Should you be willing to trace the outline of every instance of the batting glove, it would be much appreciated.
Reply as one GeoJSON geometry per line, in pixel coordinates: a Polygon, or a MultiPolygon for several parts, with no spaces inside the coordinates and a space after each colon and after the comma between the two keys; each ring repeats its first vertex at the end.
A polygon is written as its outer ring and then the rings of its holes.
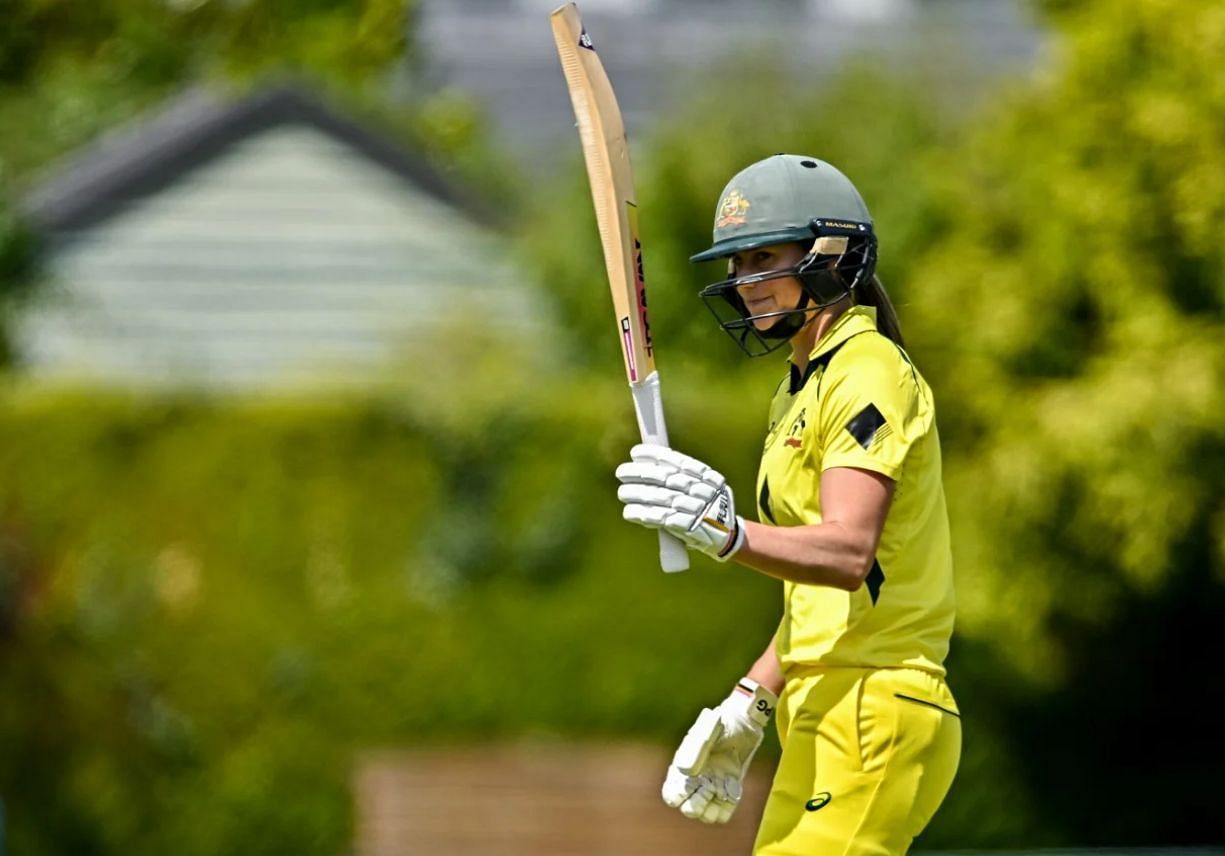
{"type": "Polygon", "coordinates": [[[631,448],[631,461],[618,466],[616,476],[622,482],[617,495],[624,504],[623,519],[652,528],[663,529],[676,537],[691,549],[696,549],[724,562],[740,549],[745,539],[743,521],[735,513],[733,492],[723,475],[700,461],[660,445],[640,444],[631,448]]]}
{"type": "Polygon", "coordinates": [[[661,792],[664,802],[686,816],[707,823],[726,823],[732,816],[742,796],[744,775],[763,738],[765,728],[772,716],[778,700],[774,693],[748,678],[743,678],[729,696],[715,709],[704,709],[686,735],[671,761],[661,792]]]}

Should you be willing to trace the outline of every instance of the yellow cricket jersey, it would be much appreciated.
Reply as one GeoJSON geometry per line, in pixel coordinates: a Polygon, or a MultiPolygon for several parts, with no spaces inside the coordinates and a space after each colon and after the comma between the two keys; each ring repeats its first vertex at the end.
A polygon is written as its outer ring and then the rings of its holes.
{"type": "Polygon", "coordinates": [[[881,473],[896,482],[894,494],[879,544],[875,564],[861,589],[852,593],[824,586],[784,583],[785,609],[776,648],[785,674],[806,666],[913,667],[941,675],[955,616],[949,527],[941,476],[941,458],[931,391],[904,351],[876,330],[874,308],[855,306],[840,316],[813,349],[807,369],[802,375],[794,365],[774,396],[757,486],[760,521],[781,526],[821,524],[819,485],[822,472],[835,467],[853,467],[881,473]]]}

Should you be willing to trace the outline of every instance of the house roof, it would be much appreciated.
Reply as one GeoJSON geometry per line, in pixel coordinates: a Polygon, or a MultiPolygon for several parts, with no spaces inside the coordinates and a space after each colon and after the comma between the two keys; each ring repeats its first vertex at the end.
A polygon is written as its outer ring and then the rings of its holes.
{"type": "Polygon", "coordinates": [[[293,87],[278,87],[235,101],[205,90],[191,90],[153,118],[98,141],[36,189],[26,200],[26,212],[47,238],[39,285],[21,309],[12,334],[17,363],[28,377],[54,383],[229,389],[290,389],[375,383],[393,373],[416,345],[484,312],[511,336],[531,335],[544,318],[497,232],[422,157],[358,126],[293,87]]]}
{"type": "Polygon", "coordinates": [[[81,151],[29,192],[22,201],[22,210],[40,230],[51,233],[76,231],[101,222],[133,201],[159,191],[190,169],[216,157],[232,143],[269,128],[289,124],[307,125],[344,143],[412,185],[480,221],[488,221],[490,216],[428,165],[423,156],[351,120],[295,85],[283,84],[266,88],[237,100],[205,87],[192,88],[151,118],[125,126],[81,151]]]}

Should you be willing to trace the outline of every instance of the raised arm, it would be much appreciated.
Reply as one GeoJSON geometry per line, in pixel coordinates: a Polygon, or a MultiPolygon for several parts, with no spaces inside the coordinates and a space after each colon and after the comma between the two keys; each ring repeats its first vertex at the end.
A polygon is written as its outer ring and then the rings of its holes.
{"type": "Polygon", "coordinates": [[[740,521],[745,533],[744,543],[734,556],[734,561],[773,577],[797,583],[829,586],[849,591],[857,591],[871,569],[894,491],[894,480],[875,472],[850,467],[838,467],[823,472],[820,481],[820,500],[823,522],[815,525],[789,527],[765,525],[750,521],[740,521]]]}
{"type": "Polygon", "coordinates": [[[736,514],[733,493],[721,474],[700,461],[665,447],[641,444],[631,449],[631,461],[618,467],[617,475],[622,484],[617,493],[624,505],[623,516],[632,522],[669,531],[692,549],[700,550],[721,561],[731,558],[755,570],[780,579],[807,584],[826,585],[849,591],[857,590],[870,572],[892,498],[895,481],[879,472],[853,467],[834,467],[823,472],[820,481],[821,524],[799,526],[767,526],[742,519],[736,514]]]}

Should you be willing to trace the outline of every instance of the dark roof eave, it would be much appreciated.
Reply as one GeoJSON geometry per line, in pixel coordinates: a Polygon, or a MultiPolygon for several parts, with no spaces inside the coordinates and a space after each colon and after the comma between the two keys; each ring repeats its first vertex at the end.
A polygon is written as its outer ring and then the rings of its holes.
{"type": "Polygon", "coordinates": [[[203,87],[192,88],[152,120],[102,139],[24,197],[21,209],[39,231],[52,234],[79,230],[97,224],[134,199],[146,196],[168,185],[185,172],[216,157],[232,142],[281,124],[305,123],[355,148],[408,183],[457,208],[481,223],[492,224],[492,216],[461,194],[425,162],[396,143],[364,129],[291,84],[263,89],[234,103],[203,87]]]}

